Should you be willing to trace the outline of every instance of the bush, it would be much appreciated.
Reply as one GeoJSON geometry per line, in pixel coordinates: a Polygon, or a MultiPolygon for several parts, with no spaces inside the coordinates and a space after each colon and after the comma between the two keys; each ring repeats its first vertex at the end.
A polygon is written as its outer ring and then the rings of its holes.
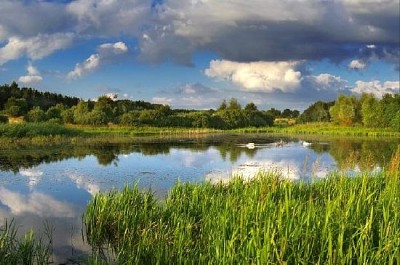
{"type": "Polygon", "coordinates": [[[8,116],[6,115],[0,115],[0,123],[4,123],[2,124],[6,123],[10,122],[8,120],[8,116]]]}

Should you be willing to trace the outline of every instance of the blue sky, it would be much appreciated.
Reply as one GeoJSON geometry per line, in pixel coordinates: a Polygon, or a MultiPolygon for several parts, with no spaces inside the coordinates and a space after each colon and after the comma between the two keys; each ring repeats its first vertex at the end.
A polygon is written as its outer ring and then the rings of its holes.
{"type": "Polygon", "coordinates": [[[398,0],[269,0],[165,0],[161,1],[129,0],[1,0],[0,5],[0,84],[17,82],[22,86],[33,87],[39,90],[60,93],[85,99],[94,99],[102,95],[112,93],[117,94],[119,99],[143,100],[158,103],[168,104],[175,108],[205,109],[217,107],[223,99],[237,98],[243,105],[253,101],[260,109],[279,108],[303,109],[317,100],[334,100],[339,93],[353,94],[372,93],[379,97],[386,93],[399,93],[400,20],[398,0]]]}

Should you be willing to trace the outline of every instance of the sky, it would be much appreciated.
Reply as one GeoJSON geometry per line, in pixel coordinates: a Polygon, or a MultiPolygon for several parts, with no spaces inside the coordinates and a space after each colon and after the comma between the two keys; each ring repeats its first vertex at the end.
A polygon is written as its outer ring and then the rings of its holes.
{"type": "Polygon", "coordinates": [[[173,0],[0,0],[0,84],[9,84],[15,80],[20,86],[78,97],[86,100],[95,99],[103,95],[116,94],[119,99],[143,100],[155,103],[167,104],[174,108],[199,109],[217,108],[224,99],[236,98],[243,106],[252,101],[261,109],[277,108],[304,109],[317,100],[329,101],[335,99],[339,93],[359,95],[364,92],[372,93],[379,98],[385,93],[399,93],[400,47],[400,6],[398,0],[173,0]]]}

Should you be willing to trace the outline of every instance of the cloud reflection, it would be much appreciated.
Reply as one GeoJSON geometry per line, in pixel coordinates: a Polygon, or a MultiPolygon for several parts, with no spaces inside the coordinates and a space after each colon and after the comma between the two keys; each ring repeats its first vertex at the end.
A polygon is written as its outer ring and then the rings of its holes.
{"type": "Polygon", "coordinates": [[[19,170],[19,174],[23,176],[25,176],[29,178],[28,186],[31,188],[37,184],[40,180],[43,174],[43,170],[42,172],[39,168],[29,168],[27,169],[23,169],[19,170]]]}
{"type": "Polygon", "coordinates": [[[73,206],[65,202],[61,202],[50,196],[39,192],[34,191],[31,193],[24,195],[14,191],[9,190],[4,187],[0,187],[0,203],[7,207],[10,210],[12,215],[34,214],[43,217],[75,217],[75,211],[73,206]]]}
{"type": "Polygon", "coordinates": [[[245,181],[254,178],[258,173],[263,172],[269,172],[276,173],[280,175],[285,178],[292,180],[298,180],[302,178],[308,177],[324,178],[328,175],[329,169],[327,166],[321,165],[315,162],[310,169],[307,165],[295,160],[284,159],[280,160],[270,160],[266,160],[254,161],[247,161],[235,167],[230,171],[218,171],[212,172],[206,175],[206,180],[216,183],[221,181],[225,182],[229,181],[232,177],[237,176],[242,177],[245,181]]]}
{"type": "Polygon", "coordinates": [[[74,181],[77,187],[77,188],[86,190],[88,193],[94,196],[96,194],[100,192],[100,188],[98,184],[87,178],[90,178],[83,175],[74,173],[72,173],[68,175],[71,180],[74,181]]]}

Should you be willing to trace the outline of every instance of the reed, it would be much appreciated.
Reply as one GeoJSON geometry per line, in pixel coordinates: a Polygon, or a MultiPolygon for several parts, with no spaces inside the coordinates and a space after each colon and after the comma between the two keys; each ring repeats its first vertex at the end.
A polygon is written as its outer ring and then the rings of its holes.
{"type": "Polygon", "coordinates": [[[309,183],[288,181],[275,173],[261,172],[253,179],[246,182],[238,176],[228,183],[211,184],[207,182],[199,184],[177,183],[171,190],[165,200],[157,201],[149,191],[140,191],[136,185],[132,187],[127,186],[120,192],[115,191],[96,195],[89,204],[84,219],[87,229],[88,242],[97,250],[97,257],[108,257],[108,263],[127,264],[400,264],[400,178],[387,178],[385,173],[374,175],[365,174],[351,178],[334,173],[326,179],[309,183]]]}
{"type": "Polygon", "coordinates": [[[52,255],[51,242],[51,231],[49,227],[46,227],[47,231],[48,238],[48,242],[46,242],[40,238],[40,239],[35,238],[33,230],[31,230],[20,238],[17,235],[17,230],[14,221],[12,220],[9,222],[6,220],[4,225],[0,227],[0,264],[14,265],[25,264],[29,265],[40,264],[49,264],[51,253],[52,255]]]}

